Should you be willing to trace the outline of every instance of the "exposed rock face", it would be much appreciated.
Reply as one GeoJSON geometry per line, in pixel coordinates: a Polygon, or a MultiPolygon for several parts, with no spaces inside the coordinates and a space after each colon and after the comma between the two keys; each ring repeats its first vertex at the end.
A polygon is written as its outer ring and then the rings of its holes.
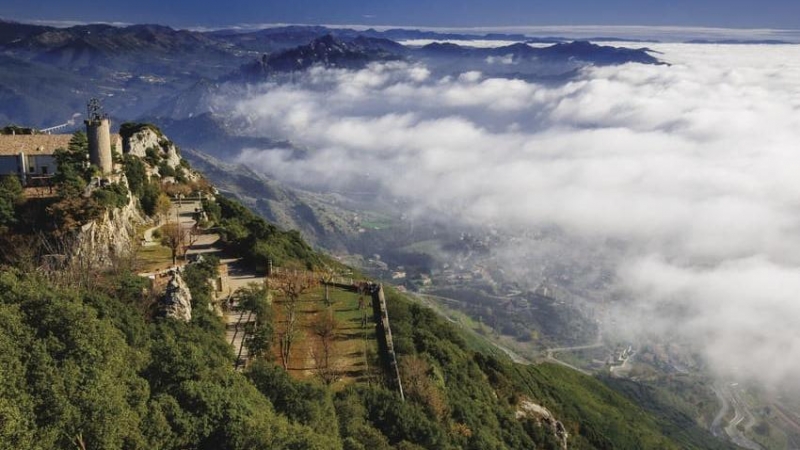
{"type": "Polygon", "coordinates": [[[191,321],[192,315],[192,307],[191,303],[192,299],[191,292],[180,274],[179,270],[173,270],[171,279],[167,285],[165,293],[162,298],[159,306],[164,316],[170,318],[187,322],[191,321]]]}
{"type": "Polygon", "coordinates": [[[170,141],[152,129],[148,128],[144,128],[123,141],[123,152],[129,154],[143,158],[146,156],[147,149],[151,148],[156,150],[158,153],[166,162],[170,167],[176,168],[180,163],[181,158],[175,145],[170,141]]]}
{"type": "Polygon", "coordinates": [[[541,425],[550,429],[560,444],[560,447],[565,450],[567,449],[568,434],[560,421],[556,420],[550,411],[546,408],[533,402],[529,399],[523,399],[521,401],[515,414],[517,419],[522,419],[526,418],[536,420],[541,425]]]}
{"type": "Polygon", "coordinates": [[[166,153],[165,158],[169,166],[175,168],[180,164],[181,158],[179,154],[175,145],[174,144],[170,144],[166,146],[166,153]]]}
{"type": "Polygon", "coordinates": [[[117,260],[131,254],[136,234],[136,225],[146,221],[137,209],[135,200],[130,196],[129,202],[125,207],[112,209],[105,212],[101,218],[92,221],[82,226],[77,236],[77,242],[75,256],[84,259],[88,267],[109,267],[117,260]]]}
{"type": "Polygon", "coordinates": [[[123,140],[123,152],[135,156],[142,158],[146,157],[146,150],[149,148],[160,149],[161,147],[158,134],[152,130],[148,129],[144,129],[123,140]]]}

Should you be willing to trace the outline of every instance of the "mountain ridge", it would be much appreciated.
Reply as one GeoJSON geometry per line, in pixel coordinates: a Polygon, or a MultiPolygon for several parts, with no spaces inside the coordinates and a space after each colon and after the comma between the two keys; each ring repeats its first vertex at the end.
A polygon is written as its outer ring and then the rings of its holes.
{"type": "MultiPolygon", "coordinates": [[[[487,75],[537,80],[563,80],[573,76],[585,64],[619,64],[627,62],[657,63],[646,49],[613,51],[606,47],[579,48],[560,39],[539,39],[561,46],[551,50],[529,49],[522,44],[493,50],[438,44],[422,48],[406,47],[388,38],[423,37],[439,39],[477,37],[417,31],[402,32],[396,29],[386,31],[338,29],[322,27],[290,26],[247,32],[205,32],[175,29],[164,25],[143,24],[120,26],[105,24],[78,25],[64,28],[5,22],[0,24],[0,51],[15,62],[6,66],[0,77],[0,89],[9,100],[0,105],[0,116],[44,128],[62,123],[83,109],[44,108],[37,90],[29,88],[29,79],[41,79],[40,85],[58,87],[46,96],[55,105],[79,105],[89,96],[105,98],[108,112],[125,121],[172,111],[184,117],[205,112],[203,102],[219,83],[239,81],[256,82],[266,80],[291,81],[292,77],[285,75],[299,72],[316,65],[356,70],[374,62],[423,60],[446,77],[477,63],[487,75]],[[508,51],[523,63],[504,67],[480,59],[508,51]],[[437,50],[437,46],[452,49],[450,53],[437,50]]],[[[494,39],[520,39],[526,36],[492,34],[482,37],[494,39]]]]}

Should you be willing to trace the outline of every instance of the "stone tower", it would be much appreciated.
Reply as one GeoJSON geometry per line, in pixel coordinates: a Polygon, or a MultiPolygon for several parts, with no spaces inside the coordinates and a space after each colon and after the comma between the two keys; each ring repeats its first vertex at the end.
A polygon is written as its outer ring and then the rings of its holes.
{"type": "Polygon", "coordinates": [[[113,172],[113,162],[111,149],[110,126],[108,117],[102,113],[102,109],[97,99],[91,99],[87,105],[88,115],[87,120],[85,120],[89,148],[90,162],[100,168],[102,174],[107,174],[113,172]]]}

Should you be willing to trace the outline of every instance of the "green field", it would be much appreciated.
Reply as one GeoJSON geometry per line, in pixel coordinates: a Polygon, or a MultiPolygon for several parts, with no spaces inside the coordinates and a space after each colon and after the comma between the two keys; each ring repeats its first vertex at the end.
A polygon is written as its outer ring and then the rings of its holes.
{"type": "MultiPolygon", "coordinates": [[[[299,379],[316,378],[317,372],[314,357],[314,347],[320,339],[313,333],[313,322],[322,314],[333,314],[336,325],[333,353],[332,364],[339,373],[338,380],[333,386],[340,388],[355,381],[366,382],[377,374],[377,344],[371,306],[369,296],[364,296],[364,310],[359,309],[359,294],[330,286],[328,291],[330,306],[325,301],[325,287],[319,286],[301,296],[298,307],[298,331],[292,351],[288,369],[292,376],[299,379]],[[361,325],[363,313],[367,315],[366,327],[361,325]]],[[[285,314],[282,301],[278,296],[273,303],[277,330],[285,325],[285,314]]],[[[275,357],[279,359],[279,349],[275,348],[275,357]]]]}

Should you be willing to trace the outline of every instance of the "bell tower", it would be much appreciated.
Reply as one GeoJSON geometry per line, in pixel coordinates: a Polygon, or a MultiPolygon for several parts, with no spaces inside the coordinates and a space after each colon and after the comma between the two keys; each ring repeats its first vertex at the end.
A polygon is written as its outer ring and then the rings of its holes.
{"type": "Polygon", "coordinates": [[[86,126],[86,130],[89,147],[90,163],[100,168],[102,174],[110,174],[113,170],[113,162],[111,149],[110,124],[108,117],[103,111],[99,100],[93,97],[87,105],[87,118],[84,122],[86,126]]]}

